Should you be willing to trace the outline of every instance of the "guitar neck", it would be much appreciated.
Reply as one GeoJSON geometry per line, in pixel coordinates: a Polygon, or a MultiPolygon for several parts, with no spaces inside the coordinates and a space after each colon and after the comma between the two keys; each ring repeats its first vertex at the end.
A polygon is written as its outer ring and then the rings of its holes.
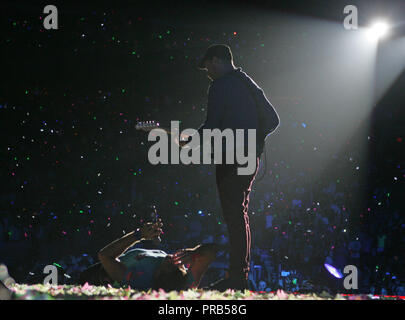
{"type": "MultiPolygon", "coordinates": [[[[170,130],[170,129],[163,127],[160,126],[158,122],[152,121],[148,121],[144,122],[138,122],[137,126],[136,124],[136,129],[144,131],[149,132],[156,129],[160,129],[167,133],[167,134],[174,135],[179,135],[179,132],[176,131],[176,132],[170,130]]],[[[179,139],[182,140],[184,139],[179,139]]]]}

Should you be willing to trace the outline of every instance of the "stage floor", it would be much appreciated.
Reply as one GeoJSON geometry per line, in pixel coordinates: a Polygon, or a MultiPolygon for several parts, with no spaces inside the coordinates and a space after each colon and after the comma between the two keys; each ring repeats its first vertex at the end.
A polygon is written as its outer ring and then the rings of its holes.
{"type": "Polygon", "coordinates": [[[212,291],[199,289],[178,292],[176,291],[166,292],[162,290],[158,291],[139,291],[128,288],[120,288],[86,285],[82,286],[64,285],[55,286],[38,284],[36,285],[14,284],[9,287],[13,293],[11,299],[16,300],[102,300],[405,300],[405,296],[387,296],[359,294],[340,294],[333,296],[326,293],[316,294],[311,294],[289,293],[280,290],[276,292],[267,292],[239,291],[229,290],[225,292],[212,291]]]}

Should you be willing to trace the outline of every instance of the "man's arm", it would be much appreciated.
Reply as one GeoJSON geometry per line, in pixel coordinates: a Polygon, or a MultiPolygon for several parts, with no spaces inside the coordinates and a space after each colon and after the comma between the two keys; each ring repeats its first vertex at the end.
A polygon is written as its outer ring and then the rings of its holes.
{"type": "Polygon", "coordinates": [[[124,253],[127,249],[136,244],[142,240],[138,240],[135,234],[135,231],[134,231],[126,235],[121,238],[114,241],[99,251],[98,257],[105,270],[111,279],[119,282],[123,280],[127,271],[126,267],[123,263],[118,260],[118,257],[124,253]]]}
{"type": "Polygon", "coordinates": [[[143,240],[141,239],[137,239],[137,237],[135,233],[135,231],[132,232],[127,234],[121,238],[114,241],[109,244],[99,251],[99,255],[106,256],[114,258],[114,259],[119,257],[121,255],[128,249],[143,240]]]}
{"type": "Polygon", "coordinates": [[[141,239],[137,239],[135,231],[131,232],[124,236],[112,242],[98,252],[98,257],[108,275],[115,281],[122,281],[124,277],[127,270],[124,264],[119,261],[118,257],[128,250],[131,247],[143,240],[149,239],[153,239],[159,236],[162,232],[162,224],[160,220],[156,223],[149,223],[141,228],[141,239]]]}
{"type": "Polygon", "coordinates": [[[184,264],[189,264],[189,272],[191,272],[193,276],[194,280],[192,287],[196,288],[198,287],[203,276],[209,266],[215,259],[218,250],[218,246],[212,243],[210,244],[202,244],[195,247],[182,250],[178,251],[174,256],[175,263],[184,264]]]}
{"type": "Polygon", "coordinates": [[[218,81],[212,83],[209,89],[208,97],[207,110],[207,115],[206,120],[203,125],[200,126],[198,130],[201,138],[204,130],[202,129],[212,129],[219,128],[223,118],[225,110],[225,105],[227,92],[223,82],[216,82],[218,81]]]}
{"type": "MultiPolygon", "coordinates": [[[[219,128],[223,119],[225,111],[226,97],[227,93],[226,88],[222,82],[213,82],[209,88],[208,95],[207,112],[207,116],[205,122],[196,130],[200,136],[201,140],[203,136],[203,129],[212,129],[219,128]]],[[[186,146],[191,140],[193,136],[189,136],[187,141],[179,141],[179,146],[182,147],[186,146]]]]}

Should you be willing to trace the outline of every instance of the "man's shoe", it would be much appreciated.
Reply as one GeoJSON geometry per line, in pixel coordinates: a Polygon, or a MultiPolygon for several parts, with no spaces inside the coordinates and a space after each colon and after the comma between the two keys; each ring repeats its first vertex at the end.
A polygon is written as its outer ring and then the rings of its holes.
{"type": "Polygon", "coordinates": [[[232,284],[232,289],[237,290],[243,291],[245,290],[249,290],[248,281],[245,279],[239,279],[236,281],[237,280],[232,281],[233,285],[232,284]]]}

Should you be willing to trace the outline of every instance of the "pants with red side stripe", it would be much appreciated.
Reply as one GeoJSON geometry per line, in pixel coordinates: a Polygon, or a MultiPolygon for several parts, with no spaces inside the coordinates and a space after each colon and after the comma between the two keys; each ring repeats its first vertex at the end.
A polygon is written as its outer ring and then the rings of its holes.
{"type": "Polygon", "coordinates": [[[230,258],[230,277],[235,280],[247,280],[249,269],[250,258],[251,236],[248,213],[249,196],[253,182],[258,171],[260,158],[257,156],[256,169],[252,175],[237,175],[237,169],[240,164],[216,164],[216,180],[223,216],[227,226],[229,238],[230,258]]]}

